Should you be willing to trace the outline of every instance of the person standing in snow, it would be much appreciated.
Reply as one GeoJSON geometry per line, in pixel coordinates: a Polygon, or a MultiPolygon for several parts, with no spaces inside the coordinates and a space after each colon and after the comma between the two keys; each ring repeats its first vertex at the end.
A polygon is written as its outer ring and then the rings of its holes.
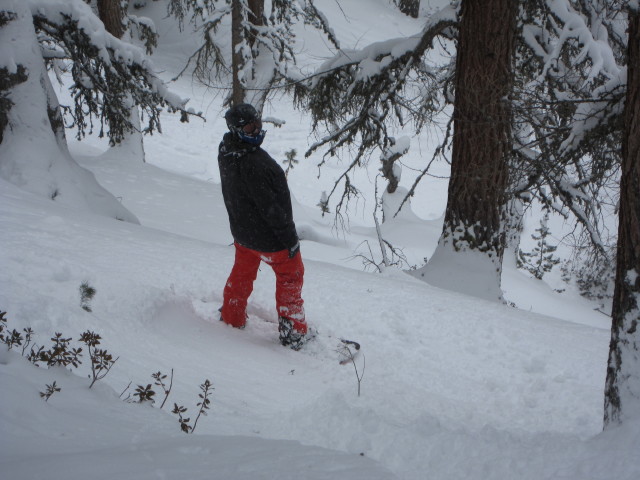
{"type": "Polygon", "coordinates": [[[300,245],[293,219],[290,193],[283,170],[271,156],[260,147],[265,136],[260,116],[254,107],[248,104],[240,104],[232,107],[224,114],[229,131],[224,136],[219,148],[218,160],[222,191],[235,247],[235,262],[224,288],[224,296],[220,320],[236,328],[244,328],[246,321],[246,308],[261,260],[271,266],[276,276],[276,303],[279,319],[279,337],[281,344],[297,350],[303,345],[307,332],[307,327],[301,294],[303,283],[304,268],[300,252],[300,245]]]}

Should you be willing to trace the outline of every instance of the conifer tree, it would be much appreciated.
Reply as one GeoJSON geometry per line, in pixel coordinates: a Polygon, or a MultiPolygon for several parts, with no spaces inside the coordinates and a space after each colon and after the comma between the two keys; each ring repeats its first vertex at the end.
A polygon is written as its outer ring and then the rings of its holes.
{"type": "Polygon", "coordinates": [[[290,150],[285,152],[285,159],[281,162],[286,166],[285,171],[285,176],[288,177],[289,171],[293,169],[300,161],[296,158],[297,152],[294,148],[290,150]]]}
{"type": "MultiPolygon", "coordinates": [[[[99,29],[103,27],[102,35],[93,34],[95,15],[81,0],[72,0],[66,4],[60,3],[59,10],[39,8],[40,4],[47,5],[45,0],[29,0],[39,41],[43,47],[46,60],[69,60],[74,82],[70,90],[75,104],[66,111],[72,116],[80,137],[92,130],[94,117],[100,122],[100,135],[106,135],[114,143],[119,143],[127,131],[133,130],[130,118],[131,101],[143,110],[147,119],[144,131],[150,133],[160,129],[160,112],[164,106],[170,111],[182,112],[182,120],[187,121],[190,114],[185,108],[186,101],[169,91],[164,82],[157,77],[151,61],[141,49],[113,35],[98,21],[99,29]]],[[[108,23],[117,35],[124,31],[118,28],[119,23],[112,19],[108,23]]]]}
{"type": "Polygon", "coordinates": [[[605,390],[604,415],[605,428],[614,426],[632,418],[640,418],[640,152],[640,6],[637,0],[629,2],[628,39],[628,59],[627,91],[624,116],[625,128],[622,149],[622,170],[620,190],[620,204],[615,291],[613,301],[611,338],[605,390]]]}
{"type": "Polygon", "coordinates": [[[313,0],[298,2],[279,0],[271,2],[271,12],[266,12],[264,0],[170,0],[168,12],[177,18],[183,29],[186,22],[202,33],[201,43],[188,60],[181,74],[191,70],[195,78],[204,84],[228,91],[225,103],[251,103],[260,112],[273,87],[299,80],[295,67],[295,35],[293,27],[296,22],[304,22],[322,31],[337,48],[338,44],[334,34],[328,26],[326,18],[316,7],[313,0]],[[226,34],[222,27],[229,15],[231,19],[230,43],[227,39],[221,40],[226,34]],[[226,48],[231,43],[231,49],[226,48]]]}
{"type": "MultiPolygon", "coordinates": [[[[522,198],[548,206],[568,220],[580,225],[576,244],[582,247],[587,244],[606,262],[610,244],[604,220],[613,214],[598,200],[616,196],[615,180],[619,159],[624,82],[626,36],[619,20],[624,2],[613,0],[531,0],[525,2],[515,0],[508,6],[516,9],[515,51],[511,82],[514,88],[500,100],[511,112],[510,141],[506,168],[485,160],[460,168],[454,158],[448,201],[461,203],[460,198],[475,198],[465,206],[448,208],[449,212],[465,209],[469,212],[467,222],[493,234],[470,232],[468,227],[461,227],[460,236],[481,245],[481,237],[492,237],[491,260],[500,264],[502,237],[507,223],[519,223],[507,219],[510,202],[522,198]],[[487,179],[493,175],[496,183],[472,193],[464,181],[487,179]],[[503,205],[485,219],[475,218],[492,209],[488,204],[497,203],[503,205]]],[[[318,75],[299,91],[301,103],[312,111],[315,127],[327,128],[320,140],[309,149],[307,156],[321,148],[326,149],[325,158],[349,151],[351,160],[328,197],[340,192],[338,181],[344,186],[335,211],[336,217],[356,186],[350,181],[352,171],[365,165],[373,150],[385,151],[390,144],[394,122],[404,128],[413,120],[417,132],[438,117],[444,107],[460,100],[458,80],[465,76],[453,62],[441,68],[428,57],[435,38],[456,41],[456,61],[469,55],[468,46],[462,45],[460,6],[464,11],[466,1],[453,1],[427,18],[422,33],[410,38],[394,38],[353,51],[341,52],[318,69],[318,75]]],[[[444,157],[452,144],[470,142],[468,133],[454,132],[454,123],[459,127],[468,119],[455,113],[445,129],[445,138],[407,192],[405,201],[411,197],[436,158],[444,157]]],[[[486,141],[498,141],[499,135],[479,136],[479,142],[471,141],[474,152],[481,156],[488,150],[479,146],[486,141]]],[[[469,117],[468,125],[481,127],[490,110],[485,109],[475,118],[469,117]]],[[[504,33],[500,26],[493,32],[493,18],[487,18],[482,31],[491,30],[497,38],[504,33]]],[[[485,83],[479,67],[470,85],[485,83]]],[[[480,14],[486,14],[495,2],[484,2],[480,14]]],[[[476,37],[469,44],[472,49],[481,37],[476,37]]],[[[485,52],[487,59],[493,59],[493,52],[485,52]]],[[[505,124],[498,119],[494,126],[505,124]]]]}
{"type": "Polygon", "coordinates": [[[519,251],[519,256],[518,267],[526,270],[532,274],[536,279],[542,279],[545,273],[550,272],[554,266],[560,263],[560,259],[554,256],[554,252],[557,250],[557,246],[550,245],[547,240],[550,235],[550,231],[548,227],[549,212],[545,211],[543,217],[540,221],[540,225],[531,236],[536,241],[536,245],[531,252],[519,251]]]}
{"type": "MultiPolygon", "coordinates": [[[[121,39],[125,36],[125,11],[123,7],[124,3],[119,0],[97,0],[97,6],[98,14],[105,27],[106,31],[116,38],[121,39]]],[[[119,144],[129,143],[132,148],[132,153],[144,162],[145,158],[144,149],[140,124],[140,119],[137,106],[129,98],[127,102],[130,106],[129,121],[131,128],[123,132],[122,138],[119,144]]],[[[109,71],[105,71],[105,77],[108,85],[111,84],[111,77],[113,76],[109,71]]],[[[110,126],[109,131],[114,130],[118,128],[117,123],[110,126]]]]}
{"type": "Polygon", "coordinates": [[[81,0],[54,1],[46,0],[7,0],[0,5],[0,41],[3,51],[0,68],[0,174],[4,179],[29,191],[76,208],[87,208],[94,212],[133,222],[139,221],[111,195],[99,185],[90,173],[79,167],[68,151],[65,134],[65,122],[75,127],[79,139],[95,130],[116,144],[131,130],[130,111],[132,104],[137,105],[145,112],[146,120],[143,132],[160,131],[160,114],[163,109],[180,113],[184,121],[191,113],[184,108],[186,101],[171,92],[156,74],[155,69],[144,50],[108,33],[90,6],[81,0]],[[46,69],[71,75],[70,91],[73,105],[60,106],[46,69]],[[25,150],[37,152],[34,156],[24,154],[25,150]]]}
{"type": "Polygon", "coordinates": [[[493,299],[501,298],[500,281],[505,240],[502,217],[507,201],[508,164],[512,149],[512,114],[509,99],[513,83],[518,2],[514,0],[463,0],[459,29],[456,65],[454,110],[453,114],[454,130],[451,173],[443,231],[434,255],[421,274],[431,283],[493,299]],[[476,258],[469,266],[470,272],[465,272],[464,278],[450,278],[457,285],[441,283],[443,264],[452,252],[474,254],[476,258]],[[484,276],[484,285],[477,283],[484,276]]]}

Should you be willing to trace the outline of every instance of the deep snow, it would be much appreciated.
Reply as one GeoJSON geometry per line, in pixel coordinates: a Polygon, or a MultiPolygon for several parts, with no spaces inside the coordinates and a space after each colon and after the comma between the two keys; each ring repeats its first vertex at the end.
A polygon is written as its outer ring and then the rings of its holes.
{"type": "MultiPolygon", "coordinates": [[[[76,373],[32,367],[15,352],[0,351],[0,471],[10,479],[160,478],[449,479],[639,479],[640,422],[601,433],[604,380],[609,337],[609,319],[569,289],[562,295],[507,265],[503,277],[504,296],[520,309],[435,288],[393,268],[379,273],[364,272],[355,252],[368,252],[361,243],[366,240],[375,252],[377,242],[371,219],[373,201],[361,202],[352,213],[349,232],[336,231],[315,205],[340,166],[336,160],[317,180],[317,156],[302,160],[289,175],[306,269],[304,296],[309,320],[323,335],[300,353],[277,345],[273,274],[262,268],[249,304],[249,325],[241,332],[217,322],[222,289],[233,260],[233,249],[219,187],[215,151],[224,128],[219,98],[185,78],[174,87],[206,111],[207,123],[181,124],[170,114],[163,118],[164,134],[146,138],[147,165],[136,160],[125,147],[111,150],[95,138],[69,143],[76,160],[141,221],[138,226],[55,203],[0,179],[0,310],[8,312],[9,328],[33,327],[41,345],[56,331],[75,339],[88,328],[103,336],[103,347],[119,358],[111,373],[89,391],[86,364],[76,373]],[[118,399],[127,385],[152,383],[151,373],[174,371],[173,392],[164,410],[118,399]],[[206,377],[213,382],[212,407],[193,435],[184,435],[169,410],[174,401],[194,414],[199,385],[206,377]],[[364,347],[356,366],[364,374],[360,398],[353,365],[339,366],[334,337],[357,338],[364,347]],[[85,281],[98,290],[90,313],[81,309],[78,288],[85,281]],[[38,394],[54,380],[63,388],[46,403],[38,394]]],[[[385,236],[399,246],[414,266],[433,253],[440,231],[446,180],[431,177],[413,199],[412,209],[382,226],[385,236]]],[[[364,44],[377,35],[419,30],[419,22],[395,17],[380,32],[370,28],[380,18],[390,18],[388,2],[375,0],[366,11],[368,22],[356,22],[357,2],[325,3],[338,35],[364,44]]],[[[308,143],[308,120],[281,98],[268,107],[287,124],[270,130],[263,146],[278,160],[292,147],[301,155],[308,143]]],[[[155,19],[167,44],[155,62],[167,68],[166,77],[179,66],[188,45],[153,6],[146,13],[155,19]]],[[[426,149],[433,143],[432,132],[410,139],[426,149]]],[[[406,165],[418,165],[425,152],[416,148],[406,165]]],[[[357,179],[371,193],[374,174],[357,179]]]]}

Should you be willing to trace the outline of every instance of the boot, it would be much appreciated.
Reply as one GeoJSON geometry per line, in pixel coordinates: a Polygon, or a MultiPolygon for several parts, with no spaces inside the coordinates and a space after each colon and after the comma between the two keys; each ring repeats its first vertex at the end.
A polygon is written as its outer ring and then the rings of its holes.
{"type": "Polygon", "coordinates": [[[294,350],[300,350],[306,341],[306,335],[295,330],[293,321],[281,316],[279,318],[279,328],[278,326],[280,344],[289,347],[294,350]]]}

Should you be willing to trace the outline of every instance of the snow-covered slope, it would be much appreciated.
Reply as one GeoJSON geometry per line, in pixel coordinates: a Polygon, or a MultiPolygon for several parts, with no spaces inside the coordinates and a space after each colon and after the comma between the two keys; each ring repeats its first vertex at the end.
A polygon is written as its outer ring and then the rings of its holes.
{"type": "MultiPolygon", "coordinates": [[[[437,478],[550,478],[563,469],[575,470],[594,444],[601,448],[603,440],[583,442],[601,429],[602,392],[609,331],[546,317],[432,288],[398,271],[372,274],[309,259],[304,293],[309,319],[324,335],[304,352],[294,352],[277,345],[272,273],[262,269],[249,308],[249,327],[244,331],[233,330],[216,321],[222,288],[233,257],[232,248],[225,244],[226,217],[214,215],[218,206],[211,206],[211,218],[200,216],[196,231],[179,222],[198,210],[188,197],[199,191],[213,202],[219,194],[217,185],[168,174],[152,166],[129,163],[112,170],[96,167],[96,175],[106,186],[118,178],[131,178],[139,197],[127,205],[143,223],[143,227],[70,210],[3,183],[0,219],[3,250],[0,303],[13,328],[30,325],[38,334],[36,342],[44,345],[53,331],[76,337],[88,328],[101,334],[104,347],[120,359],[107,378],[88,394],[81,383],[64,372],[35,370],[15,356],[4,356],[0,369],[4,383],[21,396],[2,394],[3,463],[17,476],[45,468],[50,455],[66,452],[55,462],[81,463],[68,471],[79,476],[101,455],[107,472],[113,473],[114,458],[125,455],[121,465],[135,479],[149,457],[123,454],[123,447],[132,442],[158,460],[157,469],[167,474],[175,462],[178,473],[209,469],[218,461],[204,454],[226,440],[208,435],[252,436],[252,440],[228,439],[235,446],[246,445],[241,462],[252,473],[271,457],[286,458],[282,450],[303,449],[299,444],[262,444],[255,439],[285,439],[350,453],[327,459],[325,450],[304,450],[310,458],[308,478],[327,478],[327,471],[347,471],[364,457],[376,459],[400,478],[422,478],[426,467],[437,478]],[[210,415],[200,421],[196,435],[205,434],[201,440],[184,440],[176,420],[146,406],[123,404],[116,395],[128,385],[152,383],[151,372],[175,373],[171,401],[195,410],[199,383],[208,377],[215,387],[210,415]],[[360,398],[352,365],[340,366],[333,342],[327,335],[356,338],[365,346],[357,367],[365,372],[360,398]],[[85,280],[98,290],[90,313],[80,309],[78,287],[85,280]],[[37,394],[55,378],[63,390],[45,403],[37,394]],[[44,456],[31,456],[23,445],[36,442],[44,456]],[[155,197],[161,210],[152,214],[146,202],[155,197]],[[197,455],[165,456],[165,448],[197,455]],[[198,239],[197,229],[213,231],[208,238],[198,239]],[[33,470],[21,468],[26,457],[33,470]],[[161,230],[161,211],[168,231],[161,230]],[[163,206],[163,196],[176,200],[163,206]],[[256,449],[268,454],[251,456],[256,449]]],[[[362,478],[384,478],[385,470],[364,462],[362,478]]],[[[237,467],[221,459],[220,469],[237,467]]],[[[302,255],[313,242],[304,241],[302,255]]]]}
{"type": "MultiPolygon", "coordinates": [[[[121,222],[38,197],[0,179],[0,311],[6,311],[10,329],[34,328],[36,344],[48,346],[55,331],[75,339],[88,329],[102,335],[102,346],[119,359],[108,376],[89,390],[87,363],[74,373],[32,367],[15,351],[0,353],[0,472],[9,479],[58,478],[68,480],[92,478],[245,479],[497,479],[635,480],[640,477],[640,424],[635,423],[601,434],[603,391],[609,336],[608,318],[568,292],[561,296],[542,283],[507,267],[502,278],[506,298],[523,309],[479,300],[432,287],[396,269],[366,274],[354,252],[368,254],[364,240],[376,251],[371,200],[359,202],[351,212],[348,232],[334,230],[331,218],[322,218],[315,205],[340,170],[338,158],[331,161],[319,180],[316,156],[301,161],[289,175],[306,269],[304,295],[308,319],[322,334],[301,353],[278,345],[272,272],[262,268],[250,301],[248,328],[240,332],[217,322],[223,286],[233,261],[233,248],[219,188],[215,152],[223,130],[221,99],[185,78],[173,86],[208,118],[183,125],[172,115],[163,116],[163,133],[146,139],[147,164],[92,137],[70,146],[76,160],[141,221],[141,225],[121,222]],[[153,384],[152,372],[174,373],[172,393],[164,409],[122,401],[136,385],[153,384]],[[184,405],[193,419],[201,383],[208,378],[213,384],[211,408],[190,437],[181,433],[171,405],[184,405]],[[364,347],[355,364],[339,365],[336,336],[359,340],[364,347]],[[79,287],[85,281],[97,290],[90,313],[80,307],[79,287]],[[54,381],[63,389],[45,402],[38,394],[54,381]],[[360,397],[354,365],[362,377],[360,397]]],[[[430,177],[412,200],[412,209],[383,225],[385,236],[403,249],[411,265],[433,254],[439,233],[447,179],[430,177]]],[[[392,5],[385,0],[372,0],[364,10],[356,0],[322,3],[335,20],[338,34],[358,44],[381,34],[405,34],[420,24],[410,18],[384,22],[392,5]]],[[[289,120],[281,129],[270,129],[264,147],[278,160],[293,147],[301,154],[313,139],[307,137],[309,121],[283,98],[268,106],[271,114],[289,120]]],[[[151,1],[147,13],[160,25],[163,57],[155,58],[168,79],[189,53],[189,45],[151,1]]],[[[431,131],[410,140],[419,146],[405,161],[418,166],[433,140],[431,131]]],[[[366,193],[373,191],[374,165],[355,179],[366,193]]]]}

